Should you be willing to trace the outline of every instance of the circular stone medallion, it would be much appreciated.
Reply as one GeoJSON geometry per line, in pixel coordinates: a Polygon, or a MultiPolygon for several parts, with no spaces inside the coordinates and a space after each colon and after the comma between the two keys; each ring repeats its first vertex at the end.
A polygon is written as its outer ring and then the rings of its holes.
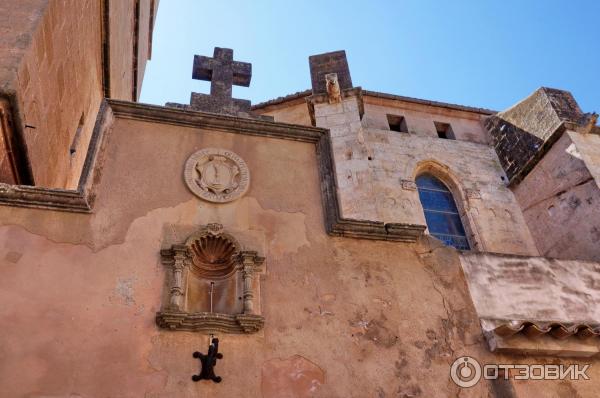
{"type": "Polygon", "coordinates": [[[206,148],[193,153],[186,162],[184,172],[184,178],[190,190],[195,194],[201,198],[211,202],[220,203],[230,202],[239,198],[246,192],[249,186],[250,177],[248,168],[244,160],[235,153],[229,150],[214,148],[206,148]]]}

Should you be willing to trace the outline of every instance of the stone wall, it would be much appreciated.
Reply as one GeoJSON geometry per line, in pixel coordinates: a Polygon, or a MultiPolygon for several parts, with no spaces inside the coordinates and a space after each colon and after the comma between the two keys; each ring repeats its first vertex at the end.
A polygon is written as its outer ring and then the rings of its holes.
{"type": "Polygon", "coordinates": [[[151,35],[159,2],[158,0],[124,0],[110,3],[109,16],[110,42],[110,98],[137,101],[140,95],[146,64],[151,55],[151,35]]]}
{"type": "MultiPolygon", "coordinates": [[[[514,195],[506,186],[504,174],[494,151],[490,146],[471,142],[438,138],[436,133],[420,128],[420,123],[411,124],[412,120],[421,120],[423,125],[433,127],[432,115],[425,116],[427,109],[422,109],[418,114],[421,118],[409,118],[415,111],[406,114],[411,133],[401,133],[388,130],[363,127],[372,125],[381,126],[383,116],[388,112],[395,112],[393,108],[366,107],[362,123],[359,111],[358,97],[348,96],[340,104],[318,103],[314,105],[316,125],[330,129],[334,156],[341,213],[344,218],[425,225],[425,220],[413,179],[420,173],[427,171],[433,173],[445,182],[453,192],[473,248],[482,251],[536,255],[537,251],[514,195]]],[[[478,132],[485,137],[475,115],[461,120],[461,111],[454,114],[445,109],[445,119],[456,125],[457,136],[471,132],[476,136],[478,132]]]]}
{"type": "Polygon", "coordinates": [[[150,9],[155,3],[150,0],[142,0],[138,6],[139,18],[136,24],[134,0],[105,2],[100,0],[81,0],[74,6],[68,2],[53,0],[47,1],[7,2],[1,22],[3,37],[0,43],[0,80],[3,84],[0,95],[9,96],[14,124],[12,132],[20,138],[18,145],[25,163],[19,166],[30,169],[34,185],[47,187],[76,188],[100,103],[105,94],[105,84],[112,98],[130,99],[138,97],[132,91],[139,92],[145,64],[149,54],[150,9]],[[107,21],[103,21],[106,4],[110,4],[107,21]],[[109,41],[104,48],[103,35],[108,31],[110,37],[104,38],[109,41]],[[133,31],[139,24],[139,35],[133,31]],[[110,54],[103,54],[104,49],[109,49],[110,54]]]}
{"type": "Polygon", "coordinates": [[[0,6],[0,90],[3,94],[14,93],[16,89],[16,82],[18,67],[22,59],[30,45],[38,24],[42,18],[50,0],[32,0],[15,2],[3,1],[0,6]]]}
{"type": "Polygon", "coordinates": [[[566,259],[600,260],[600,191],[598,183],[600,158],[600,136],[589,134],[584,134],[568,131],[559,139],[518,186],[514,187],[515,195],[523,209],[523,213],[541,254],[545,256],[566,259]]]}
{"type": "Polygon", "coordinates": [[[116,99],[133,100],[134,70],[134,60],[133,53],[135,34],[135,0],[126,0],[124,1],[112,2],[109,13],[109,22],[111,34],[110,49],[110,76],[112,77],[110,83],[110,97],[116,99]],[[113,36],[116,40],[111,40],[113,36]]]}
{"type": "Polygon", "coordinates": [[[312,93],[326,93],[325,75],[334,71],[337,72],[338,83],[341,89],[348,89],[353,87],[350,73],[348,63],[347,63],[345,51],[336,51],[323,54],[315,55],[309,57],[309,65],[311,73],[312,93]]]}
{"type": "Polygon", "coordinates": [[[139,0],[138,11],[138,29],[136,63],[136,94],[134,100],[138,100],[141,93],[142,85],[147,61],[150,59],[151,51],[151,39],[150,35],[152,31],[153,26],[150,25],[155,17],[155,8],[157,5],[158,0],[139,0]]]}
{"type": "MultiPolygon", "coordinates": [[[[409,132],[419,136],[438,137],[434,122],[440,122],[450,124],[456,140],[485,144],[491,144],[491,137],[489,133],[483,126],[481,121],[489,112],[466,111],[467,107],[455,106],[449,104],[435,103],[431,101],[398,99],[402,97],[369,92],[363,93],[364,107],[363,126],[383,130],[389,130],[387,115],[405,116],[409,132]]],[[[273,116],[276,121],[295,124],[310,125],[311,121],[308,107],[306,107],[306,99],[310,95],[306,92],[302,92],[254,106],[254,112],[258,114],[273,116]]]]}
{"type": "Polygon", "coordinates": [[[385,99],[364,94],[365,109],[364,126],[384,130],[389,130],[387,115],[404,116],[409,132],[417,136],[433,137],[437,138],[438,136],[434,122],[446,123],[450,125],[456,140],[472,142],[482,144],[488,144],[492,141],[489,134],[482,126],[481,119],[484,115],[479,113],[454,110],[438,106],[430,106],[404,101],[385,99]]]}
{"type": "Polygon", "coordinates": [[[32,180],[31,169],[27,159],[26,149],[23,145],[22,131],[24,127],[19,114],[15,97],[19,86],[17,75],[20,65],[30,46],[37,28],[48,6],[49,0],[40,0],[36,1],[27,1],[11,2],[5,1],[0,4],[0,93],[1,109],[0,121],[2,133],[2,141],[0,145],[0,161],[2,165],[0,181],[12,184],[30,184],[32,180]]]}
{"type": "Polygon", "coordinates": [[[31,46],[19,66],[18,81],[18,102],[23,120],[24,135],[35,184],[48,187],[76,187],[102,94],[102,77],[100,0],[85,0],[80,2],[80,7],[72,7],[67,2],[50,1],[32,39],[31,46]],[[74,152],[69,151],[73,145],[74,152]],[[62,20],[68,23],[58,23],[62,20]],[[75,139],[77,133],[80,137],[75,139]]]}
{"type": "Polygon", "coordinates": [[[566,128],[589,131],[595,122],[597,115],[583,113],[570,92],[542,87],[528,97],[506,110],[490,117],[485,121],[485,125],[493,138],[493,144],[503,167],[506,172],[511,184],[516,184],[522,180],[560,136],[566,128]]]}

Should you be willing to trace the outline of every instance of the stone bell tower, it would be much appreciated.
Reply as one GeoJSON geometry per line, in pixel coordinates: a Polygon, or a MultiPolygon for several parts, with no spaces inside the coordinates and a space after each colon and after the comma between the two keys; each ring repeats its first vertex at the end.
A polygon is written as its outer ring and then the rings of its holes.
{"type": "Polygon", "coordinates": [[[146,62],[151,56],[151,39],[158,0],[84,0],[72,2],[34,0],[25,2],[6,1],[0,2],[0,29],[3,33],[0,39],[0,182],[9,184],[32,185],[44,187],[73,189],[77,187],[99,109],[104,98],[138,101],[146,62]]]}

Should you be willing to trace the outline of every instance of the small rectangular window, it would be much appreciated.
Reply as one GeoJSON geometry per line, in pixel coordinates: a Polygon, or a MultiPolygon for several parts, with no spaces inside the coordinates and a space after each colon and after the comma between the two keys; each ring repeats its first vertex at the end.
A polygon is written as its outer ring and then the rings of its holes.
{"type": "Polygon", "coordinates": [[[454,141],[455,137],[453,131],[450,124],[446,123],[438,122],[434,122],[435,127],[439,138],[446,139],[453,139],[454,141]]]}
{"type": "Polygon", "coordinates": [[[387,118],[390,130],[393,131],[408,133],[408,130],[405,118],[403,116],[387,114],[387,118]]]}

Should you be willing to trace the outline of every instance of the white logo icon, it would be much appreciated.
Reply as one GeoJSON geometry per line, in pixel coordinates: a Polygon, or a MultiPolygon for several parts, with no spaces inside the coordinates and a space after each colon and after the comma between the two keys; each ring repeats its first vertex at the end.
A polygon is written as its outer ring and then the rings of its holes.
{"type": "Polygon", "coordinates": [[[452,365],[450,371],[450,376],[454,383],[461,387],[466,388],[474,386],[481,379],[482,371],[480,364],[473,358],[466,355],[455,360],[452,365]]]}

